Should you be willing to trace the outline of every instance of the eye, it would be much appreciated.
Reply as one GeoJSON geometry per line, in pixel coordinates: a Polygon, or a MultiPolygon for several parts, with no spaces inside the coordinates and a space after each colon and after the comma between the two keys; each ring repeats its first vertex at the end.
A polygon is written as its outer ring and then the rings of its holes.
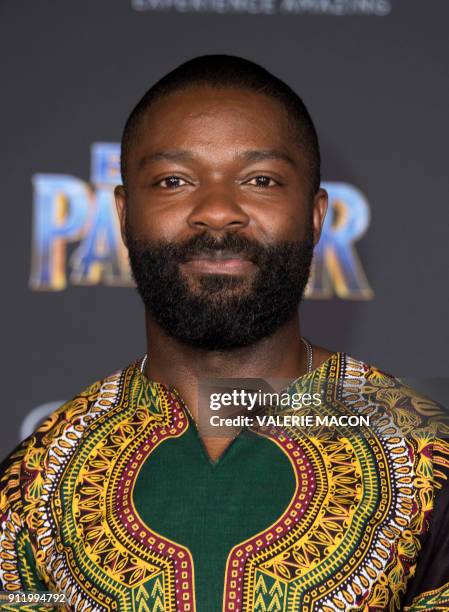
{"type": "Polygon", "coordinates": [[[165,189],[174,189],[188,184],[187,181],[177,176],[173,175],[160,180],[155,185],[161,187],[165,189]]]}
{"type": "Polygon", "coordinates": [[[262,188],[266,188],[271,187],[278,185],[278,182],[273,179],[270,177],[264,175],[260,175],[255,177],[254,177],[248,181],[247,182],[246,184],[262,188]]]}

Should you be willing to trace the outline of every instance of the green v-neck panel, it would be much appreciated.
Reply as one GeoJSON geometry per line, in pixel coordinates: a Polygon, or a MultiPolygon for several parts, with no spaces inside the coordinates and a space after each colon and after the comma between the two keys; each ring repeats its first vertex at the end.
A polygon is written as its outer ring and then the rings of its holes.
{"type": "Polygon", "coordinates": [[[227,557],[234,546],[267,528],[279,518],[290,503],[295,491],[295,476],[289,459],[275,443],[252,432],[244,431],[231,444],[216,463],[209,460],[195,426],[189,421],[189,426],[182,436],[165,440],[151,453],[141,468],[133,493],[134,506],[144,523],[153,531],[189,549],[193,556],[197,612],[217,612],[221,610],[227,557]]]}

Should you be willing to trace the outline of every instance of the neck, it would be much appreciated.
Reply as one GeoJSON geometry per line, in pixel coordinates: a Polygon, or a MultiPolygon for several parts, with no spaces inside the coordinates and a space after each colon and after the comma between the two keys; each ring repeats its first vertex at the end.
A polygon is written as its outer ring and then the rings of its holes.
{"type": "Polygon", "coordinates": [[[181,395],[193,414],[197,417],[197,382],[199,378],[295,378],[306,372],[306,351],[301,339],[299,317],[297,313],[273,334],[249,346],[224,350],[213,350],[201,349],[183,344],[176,339],[167,335],[147,312],[146,319],[148,359],[145,370],[146,376],[151,380],[174,386],[181,395]]]}

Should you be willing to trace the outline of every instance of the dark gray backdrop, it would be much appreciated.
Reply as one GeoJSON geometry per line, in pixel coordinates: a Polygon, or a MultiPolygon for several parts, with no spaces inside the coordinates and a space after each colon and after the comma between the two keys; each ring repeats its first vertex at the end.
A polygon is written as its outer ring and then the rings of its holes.
{"type": "Polygon", "coordinates": [[[127,364],[144,350],[142,307],[132,288],[69,286],[60,292],[34,291],[29,288],[32,241],[32,174],[59,173],[90,180],[90,145],[97,141],[118,142],[128,111],[151,83],[179,63],[195,55],[214,52],[239,54],[261,63],[292,85],[302,95],[316,122],[322,145],[324,180],[349,182],[363,192],[371,208],[371,225],[356,246],[375,297],[368,301],[335,299],[307,301],[302,308],[304,333],[314,342],[342,350],[400,376],[416,379],[448,376],[448,237],[447,165],[449,88],[447,76],[449,4],[444,0],[394,0],[384,3],[335,0],[297,1],[297,13],[284,13],[281,5],[248,4],[246,9],[274,14],[252,14],[237,11],[225,2],[209,5],[209,12],[191,11],[192,5],[178,3],[174,11],[136,10],[140,3],[129,0],[41,0],[35,2],[0,0],[2,79],[3,193],[2,204],[2,332],[3,346],[0,457],[16,446],[24,417],[42,403],[67,399],[93,381],[127,364]]]}

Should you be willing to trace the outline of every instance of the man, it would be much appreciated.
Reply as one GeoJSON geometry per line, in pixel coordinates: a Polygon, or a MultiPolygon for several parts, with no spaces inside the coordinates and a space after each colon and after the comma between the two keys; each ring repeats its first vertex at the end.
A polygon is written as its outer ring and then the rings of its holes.
{"type": "MultiPolygon", "coordinates": [[[[151,88],[130,115],[122,139],[122,185],[116,188],[117,207],[134,277],[145,306],[148,355],[90,387],[59,409],[7,460],[2,475],[0,499],[0,582],[7,593],[52,591],[64,595],[69,610],[234,611],[449,610],[448,444],[442,434],[448,431],[439,408],[389,376],[346,355],[311,345],[301,336],[298,309],[326,211],[327,195],[320,187],[320,156],[315,128],[303,103],[288,86],[252,62],[227,56],[205,56],[183,64],[151,88]],[[366,416],[371,427],[356,434],[347,427],[322,427],[308,435],[298,426],[242,425],[233,433],[224,427],[208,437],[201,426],[207,407],[199,401],[202,379],[290,380],[287,393],[317,393],[322,403],[295,411],[329,417],[366,416]]],[[[269,405],[258,414],[289,413],[269,405]]]]}

